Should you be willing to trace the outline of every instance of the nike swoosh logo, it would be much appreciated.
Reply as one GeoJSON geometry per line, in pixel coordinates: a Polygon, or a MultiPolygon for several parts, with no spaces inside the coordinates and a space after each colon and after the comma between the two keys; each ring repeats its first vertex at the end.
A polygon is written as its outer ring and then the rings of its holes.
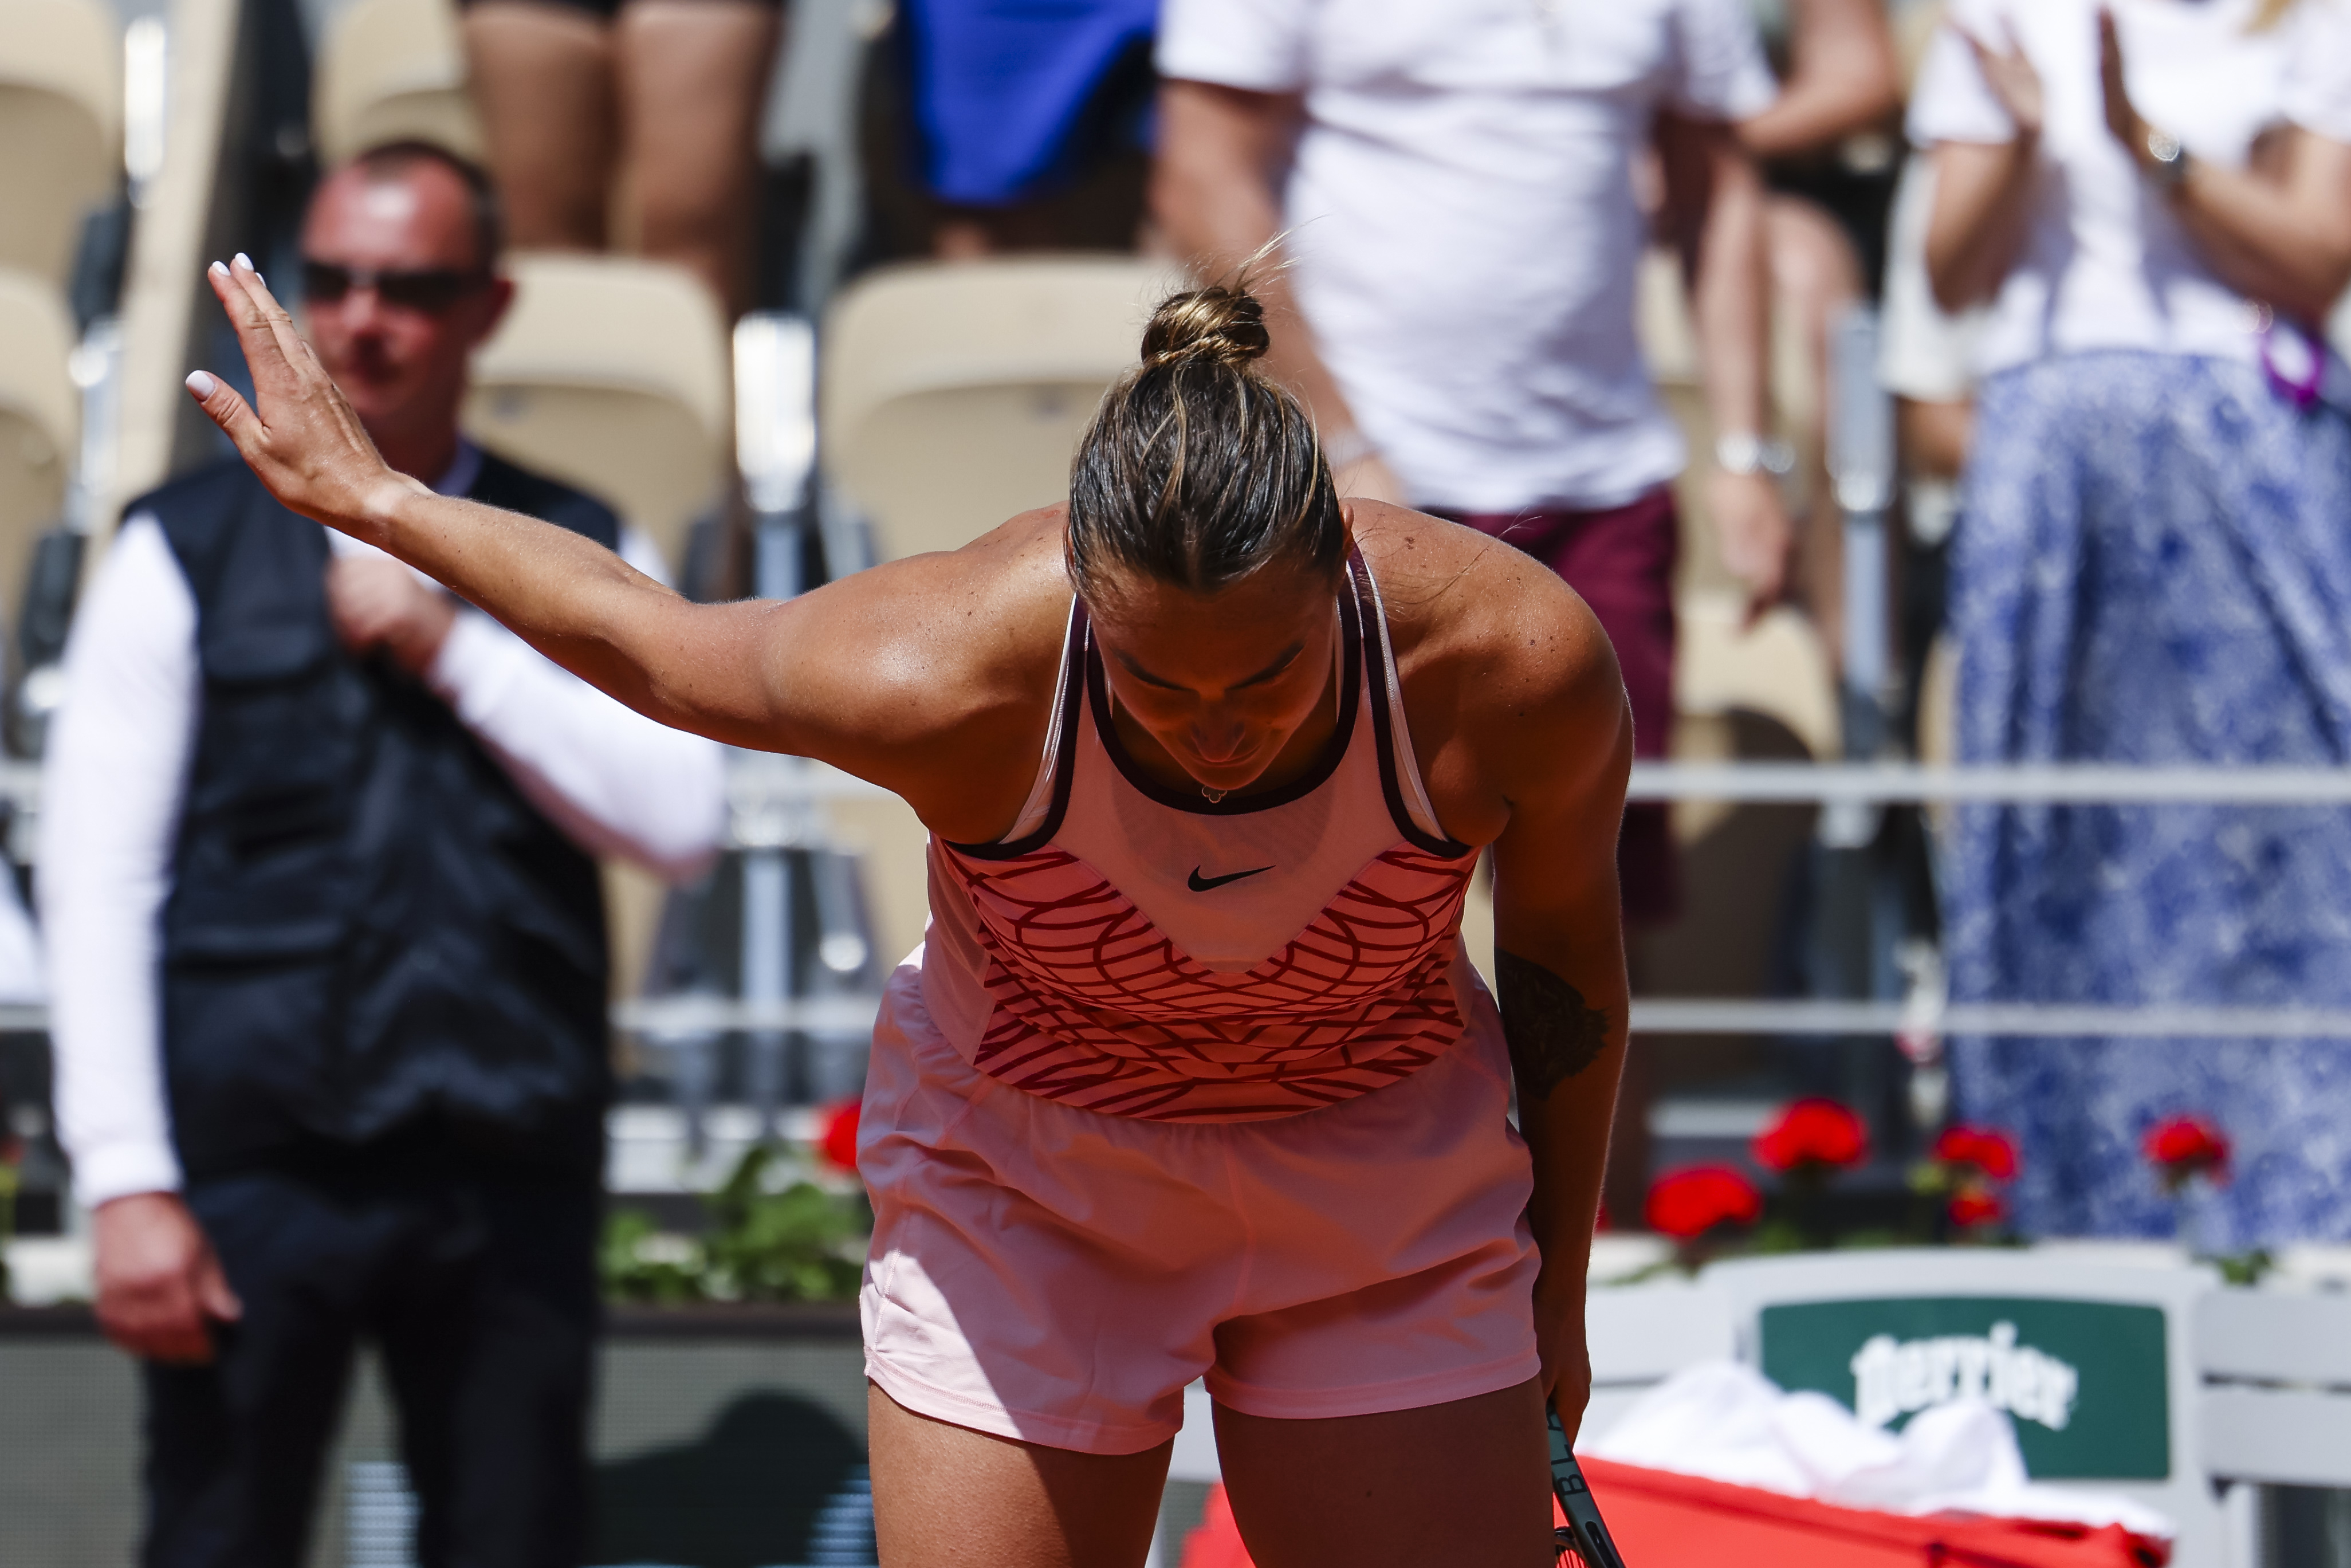
{"type": "Polygon", "coordinates": [[[1187,885],[1194,893],[1204,893],[1231,883],[1261,873],[1275,868],[1270,865],[1205,879],[1196,866],[1189,875],[1187,885]]]}

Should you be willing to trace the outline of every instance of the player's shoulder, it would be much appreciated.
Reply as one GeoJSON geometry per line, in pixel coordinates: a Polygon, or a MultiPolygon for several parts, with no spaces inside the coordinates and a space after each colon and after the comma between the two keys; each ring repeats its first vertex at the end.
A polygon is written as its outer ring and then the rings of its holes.
{"type": "Polygon", "coordinates": [[[1358,547],[1377,581],[1410,698],[1412,686],[1448,691],[1466,717],[1483,710],[1523,717],[1541,711],[1567,718],[1610,716],[1622,699],[1622,681],[1613,649],[1587,604],[1543,563],[1504,541],[1458,524],[1379,502],[1354,501],[1348,504],[1358,547]]]}
{"type": "Polygon", "coordinates": [[[952,730],[1033,706],[1042,712],[1050,692],[1069,621],[1071,594],[1061,557],[1058,508],[1023,514],[955,549],[902,557],[822,589],[844,608],[843,632],[867,652],[867,678],[892,699],[883,704],[926,729],[952,730]]]}

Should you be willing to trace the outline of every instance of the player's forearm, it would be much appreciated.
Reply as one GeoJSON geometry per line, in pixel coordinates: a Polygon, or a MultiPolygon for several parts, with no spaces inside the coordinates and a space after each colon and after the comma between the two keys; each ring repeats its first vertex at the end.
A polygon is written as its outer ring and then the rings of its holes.
{"type": "MultiPolygon", "coordinates": [[[[1614,975],[1583,972],[1574,977],[1497,945],[1496,966],[1505,1030],[1517,1088],[1520,1127],[1534,1163],[1534,1188],[1529,1217],[1547,1272],[1564,1269],[1580,1279],[1586,1265],[1598,1211],[1609,1136],[1623,1066],[1628,1010],[1619,955],[1614,975]]],[[[1561,966],[1576,970],[1591,969],[1591,965],[1561,966]]]]}
{"type": "Polygon", "coordinates": [[[471,502],[408,490],[374,508],[356,533],[443,582],[507,626],[549,659],[645,716],[665,724],[743,745],[783,745],[764,674],[762,604],[697,606],[630,567],[614,553],[569,529],[471,502]]]}
{"type": "Polygon", "coordinates": [[[1534,1194],[1528,1216],[1547,1271],[1579,1280],[1587,1270],[1599,1211],[1607,1150],[1626,1048],[1620,1033],[1591,1064],[1544,1099],[1531,1101],[1521,1079],[1520,1103],[1522,1133],[1528,1139],[1534,1166],[1534,1194]]]}

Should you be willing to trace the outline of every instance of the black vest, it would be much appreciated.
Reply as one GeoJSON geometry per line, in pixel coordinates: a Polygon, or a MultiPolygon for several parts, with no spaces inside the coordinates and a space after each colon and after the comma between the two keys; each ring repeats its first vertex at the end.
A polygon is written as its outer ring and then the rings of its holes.
{"type": "MultiPolygon", "coordinates": [[[[193,593],[202,703],[162,932],[163,1053],[176,1146],[192,1176],[420,1145],[594,1180],[608,1094],[605,918],[596,864],[537,810],[441,700],[381,654],[355,658],[335,638],[323,586],[330,551],[324,528],[279,507],[239,461],[174,482],[131,507],[155,515],[193,593]]],[[[614,515],[588,497],[486,455],[470,497],[557,523],[611,548],[618,541],[614,515]]]]}

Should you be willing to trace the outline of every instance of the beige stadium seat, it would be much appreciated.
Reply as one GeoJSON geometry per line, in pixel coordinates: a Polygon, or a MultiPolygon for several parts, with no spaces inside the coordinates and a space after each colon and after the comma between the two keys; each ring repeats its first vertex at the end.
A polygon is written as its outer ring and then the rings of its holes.
{"type": "Polygon", "coordinates": [[[43,278],[0,268],[0,624],[13,625],[33,538],[58,520],[71,464],[79,438],[79,396],[68,370],[74,341],[73,323],[58,291],[43,278]]]}
{"type": "Polygon", "coordinates": [[[120,30],[113,11],[99,0],[0,0],[0,267],[23,269],[63,287],[70,272],[84,215],[114,195],[121,179],[122,57],[120,30]]]}
{"type": "Polygon", "coordinates": [[[321,52],[314,89],[312,111],[315,139],[326,161],[335,162],[384,141],[415,139],[434,142],[478,162],[484,155],[484,136],[467,89],[466,63],[452,0],[358,0],[340,18],[321,52]]]}
{"type": "Polygon", "coordinates": [[[1158,298],[1181,282],[1165,265],[1112,256],[1050,256],[900,267],[874,274],[844,291],[828,315],[822,344],[820,423],[826,471],[871,518],[886,557],[956,548],[1018,512],[1065,498],[1071,456],[1107,384],[1135,362],[1143,328],[1158,298]]]}
{"type": "Polygon", "coordinates": [[[524,254],[509,260],[518,296],[506,323],[475,358],[474,387],[464,413],[467,429],[486,445],[597,495],[660,543],[674,570],[681,563],[686,526],[716,497],[729,453],[727,338],[719,309],[702,285],[680,268],[628,258],[524,254]]]}

